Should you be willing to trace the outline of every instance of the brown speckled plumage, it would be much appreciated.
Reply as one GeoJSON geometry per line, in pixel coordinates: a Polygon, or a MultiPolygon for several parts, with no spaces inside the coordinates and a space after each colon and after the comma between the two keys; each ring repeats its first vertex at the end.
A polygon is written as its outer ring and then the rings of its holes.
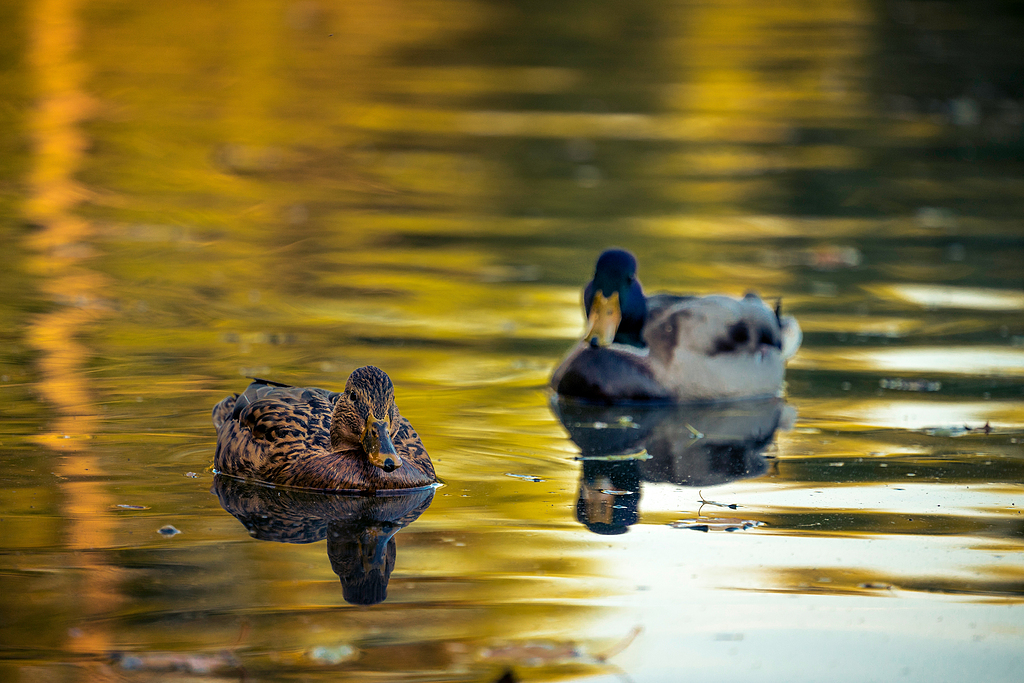
{"type": "Polygon", "coordinates": [[[436,478],[431,461],[417,433],[395,406],[393,386],[387,374],[372,365],[352,371],[344,392],[338,393],[316,388],[294,387],[257,379],[243,393],[227,397],[213,408],[213,419],[219,437],[213,466],[220,473],[268,483],[315,490],[372,492],[380,490],[416,488],[436,483],[436,478]],[[391,472],[372,463],[362,439],[375,421],[389,438],[402,464],[391,472]]]}

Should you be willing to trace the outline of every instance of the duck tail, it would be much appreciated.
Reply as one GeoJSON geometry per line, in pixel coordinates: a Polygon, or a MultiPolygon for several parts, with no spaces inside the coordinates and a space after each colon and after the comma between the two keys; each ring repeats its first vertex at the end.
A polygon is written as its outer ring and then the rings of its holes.
{"type": "Polygon", "coordinates": [[[802,342],[802,331],[797,320],[792,316],[784,315],[779,318],[782,341],[782,347],[781,349],[783,357],[787,359],[792,358],[798,350],[802,342]]]}
{"type": "Polygon", "coordinates": [[[793,357],[799,348],[802,342],[802,331],[794,316],[782,315],[782,297],[778,297],[774,309],[774,313],[778,323],[780,331],[782,344],[781,349],[783,357],[786,359],[793,357]]]}

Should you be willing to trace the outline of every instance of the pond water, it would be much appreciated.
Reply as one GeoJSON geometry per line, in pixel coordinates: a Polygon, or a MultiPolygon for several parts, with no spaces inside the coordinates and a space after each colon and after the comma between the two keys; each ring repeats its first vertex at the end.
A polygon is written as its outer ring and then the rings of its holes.
{"type": "Polygon", "coordinates": [[[303,680],[884,681],[1015,680],[1024,664],[1024,89],[1024,16],[1007,5],[918,2],[708,2],[559,3],[410,0],[129,3],[122,0],[13,0],[0,6],[0,232],[6,252],[0,286],[0,679],[15,681],[303,680]],[[582,328],[580,292],[601,249],[614,244],[634,251],[646,290],[779,296],[804,329],[804,345],[789,366],[785,399],[712,407],[609,410],[557,404],[545,383],[582,328]],[[377,364],[393,377],[399,407],[421,435],[444,486],[417,495],[370,500],[247,487],[214,477],[212,405],[256,377],[339,390],[353,367],[377,364]]]}

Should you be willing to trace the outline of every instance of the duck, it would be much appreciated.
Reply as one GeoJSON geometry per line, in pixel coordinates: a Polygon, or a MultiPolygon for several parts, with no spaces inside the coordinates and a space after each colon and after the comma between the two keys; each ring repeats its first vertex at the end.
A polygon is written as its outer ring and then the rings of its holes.
{"type": "Polygon", "coordinates": [[[400,414],[394,400],[394,385],[386,373],[375,366],[365,366],[351,372],[343,392],[297,387],[255,377],[243,393],[230,395],[216,404],[211,412],[218,436],[214,460],[215,473],[266,484],[321,491],[372,493],[432,486],[438,483],[433,465],[421,439],[408,420],[400,414]]]}
{"type": "Polygon", "coordinates": [[[694,403],[727,401],[778,396],[783,389],[786,363],[797,352],[803,337],[796,318],[781,313],[781,301],[773,308],[752,291],[739,298],[722,295],[696,296],[662,293],[647,297],[637,276],[637,260],[631,252],[617,248],[605,250],[597,260],[593,277],[583,290],[583,305],[587,331],[551,375],[550,386],[558,397],[607,404],[639,402],[694,403]]]}

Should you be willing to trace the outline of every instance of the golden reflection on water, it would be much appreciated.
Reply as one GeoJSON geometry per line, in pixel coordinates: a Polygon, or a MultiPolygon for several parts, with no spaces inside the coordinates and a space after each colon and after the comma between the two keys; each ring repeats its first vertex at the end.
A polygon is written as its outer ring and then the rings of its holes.
{"type": "Polygon", "coordinates": [[[886,373],[912,373],[953,374],[1015,376],[1024,374],[1024,349],[1010,348],[1003,346],[976,346],[955,347],[879,348],[880,349],[818,352],[806,352],[798,362],[801,367],[849,370],[870,370],[886,373]]]}
{"type": "Polygon", "coordinates": [[[972,287],[958,287],[938,285],[914,284],[898,284],[890,285],[880,284],[867,288],[877,295],[895,297],[930,309],[945,308],[953,308],[983,310],[1024,310],[1024,293],[1013,290],[1003,290],[972,287]]]}
{"type": "Polygon", "coordinates": [[[41,364],[45,379],[40,388],[48,401],[60,407],[58,411],[67,417],[58,436],[85,436],[91,433],[91,395],[79,371],[86,359],[86,350],[74,340],[82,327],[100,318],[104,314],[100,293],[104,280],[100,275],[80,266],[81,261],[93,254],[90,223],[74,214],[75,207],[87,197],[86,190],[75,181],[86,143],[79,126],[91,109],[89,100],[81,91],[81,64],[75,60],[79,28],[73,17],[78,10],[77,3],[55,1],[39,5],[34,15],[32,60],[33,70],[41,96],[33,122],[34,162],[30,176],[31,189],[24,206],[25,215],[40,226],[29,242],[36,252],[31,264],[34,271],[42,277],[46,293],[62,307],[58,312],[38,317],[29,335],[33,345],[43,353],[41,364]]]}
{"type": "MultiPolygon", "coordinates": [[[[124,602],[119,587],[121,572],[92,550],[111,546],[111,520],[96,513],[112,504],[102,481],[106,462],[92,452],[89,442],[100,428],[94,389],[84,373],[92,351],[77,339],[110,313],[103,297],[108,280],[82,263],[94,255],[91,222],[75,214],[77,206],[88,199],[88,191],[76,181],[87,143],[80,127],[94,109],[92,100],[83,91],[84,65],[77,59],[81,27],[77,18],[82,6],[74,0],[47,0],[35,4],[29,16],[31,29],[30,61],[38,97],[32,130],[34,150],[24,213],[38,228],[28,241],[34,251],[29,268],[42,279],[42,288],[56,308],[35,318],[25,336],[39,354],[40,394],[53,409],[53,420],[36,440],[55,453],[54,473],[62,493],[61,515],[64,520],[62,535],[76,575],[64,588],[74,606],[75,621],[88,622],[108,613],[124,602]]],[[[63,639],[67,652],[92,654],[106,650],[112,640],[108,629],[98,623],[70,631],[63,639]]]]}

